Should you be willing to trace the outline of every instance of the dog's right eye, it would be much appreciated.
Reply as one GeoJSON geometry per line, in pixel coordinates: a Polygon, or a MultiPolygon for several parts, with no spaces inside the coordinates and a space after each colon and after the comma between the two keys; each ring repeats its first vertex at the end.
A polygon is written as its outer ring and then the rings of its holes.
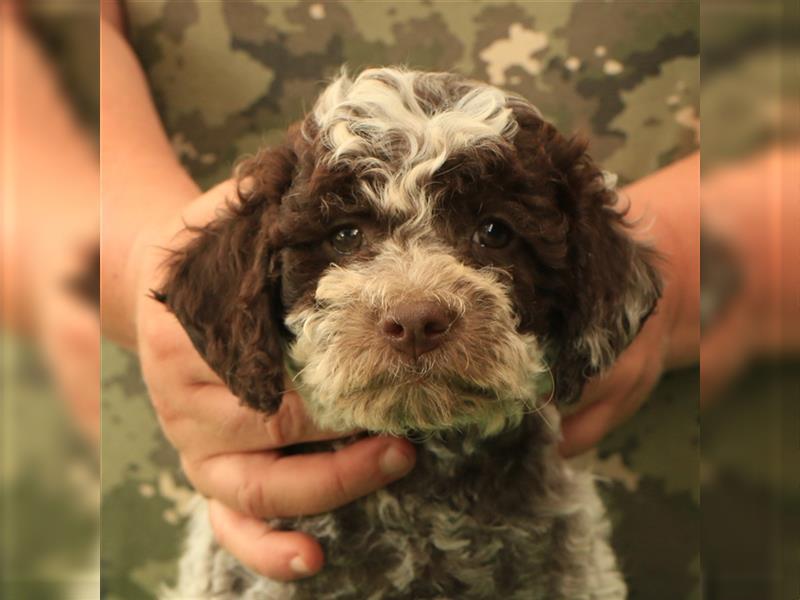
{"type": "Polygon", "coordinates": [[[331,244],[338,253],[346,255],[351,254],[356,251],[361,247],[363,240],[363,235],[361,230],[357,227],[351,225],[347,225],[335,231],[331,238],[331,244]]]}
{"type": "Polygon", "coordinates": [[[510,227],[504,223],[498,220],[491,220],[482,224],[473,234],[472,241],[483,248],[498,249],[505,247],[510,243],[513,237],[513,233],[510,227]]]}

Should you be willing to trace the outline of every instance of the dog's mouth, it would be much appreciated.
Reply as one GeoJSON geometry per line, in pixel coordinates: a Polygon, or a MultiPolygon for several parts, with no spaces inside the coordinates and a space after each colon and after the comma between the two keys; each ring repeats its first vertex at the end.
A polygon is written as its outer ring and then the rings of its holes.
{"type": "Polygon", "coordinates": [[[377,393],[392,390],[400,396],[404,395],[403,390],[410,391],[423,388],[446,390],[453,394],[473,398],[479,398],[484,400],[507,399],[506,395],[500,390],[484,386],[461,378],[447,377],[428,371],[402,373],[398,375],[383,375],[375,378],[365,385],[350,390],[350,394],[362,394],[377,393]]]}
{"type": "Polygon", "coordinates": [[[307,403],[309,410],[320,427],[328,429],[346,431],[358,429],[395,435],[407,435],[411,432],[430,432],[477,427],[482,435],[492,435],[507,426],[519,421],[526,410],[534,405],[539,394],[538,371],[524,375],[504,364],[474,374],[452,363],[448,365],[437,361],[422,368],[398,368],[385,362],[371,365],[378,368],[370,374],[355,369],[322,376],[315,369],[290,368],[297,390],[307,403]]]}

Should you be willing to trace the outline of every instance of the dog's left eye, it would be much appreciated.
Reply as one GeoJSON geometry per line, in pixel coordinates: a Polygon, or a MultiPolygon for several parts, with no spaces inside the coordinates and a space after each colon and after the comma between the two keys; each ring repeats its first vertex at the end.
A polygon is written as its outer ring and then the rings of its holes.
{"type": "Polygon", "coordinates": [[[510,227],[500,221],[487,221],[479,226],[473,235],[472,240],[474,243],[484,247],[495,249],[507,246],[513,238],[513,233],[510,227]]]}
{"type": "Polygon", "coordinates": [[[334,232],[331,238],[331,243],[333,247],[338,253],[347,255],[356,251],[361,247],[363,240],[363,235],[361,230],[357,227],[349,225],[341,228],[334,232]]]}

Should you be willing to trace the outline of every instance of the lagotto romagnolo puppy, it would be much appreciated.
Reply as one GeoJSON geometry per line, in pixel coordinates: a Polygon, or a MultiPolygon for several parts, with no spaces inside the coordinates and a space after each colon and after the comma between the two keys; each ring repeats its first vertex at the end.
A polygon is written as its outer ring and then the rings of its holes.
{"type": "Polygon", "coordinates": [[[564,137],[526,100],[491,86],[451,74],[381,68],[335,79],[280,147],[264,149],[238,169],[240,198],[173,257],[167,282],[157,295],[177,316],[202,356],[244,403],[268,414],[278,409],[288,369],[310,415],[325,429],[404,435],[419,444],[417,466],[404,480],[329,514],[273,521],[275,527],[306,531],[321,541],[328,562],[320,574],[294,583],[279,583],[257,576],[216,545],[201,501],[193,518],[176,594],[180,598],[249,599],[621,599],[627,591],[609,543],[610,527],[590,475],[572,472],[558,455],[559,415],[556,406],[576,399],[586,379],[606,369],[633,338],[658,301],[661,285],[654,252],[631,238],[609,179],[588,157],[585,143],[564,137]]]}

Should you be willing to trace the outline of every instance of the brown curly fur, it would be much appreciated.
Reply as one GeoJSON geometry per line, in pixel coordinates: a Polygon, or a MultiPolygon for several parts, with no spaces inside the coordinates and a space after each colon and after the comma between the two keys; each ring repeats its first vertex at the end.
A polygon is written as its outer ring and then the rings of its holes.
{"type": "Polygon", "coordinates": [[[609,525],[590,476],[574,474],[557,455],[558,415],[541,380],[549,369],[555,380],[555,397],[564,404],[576,399],[588,377],[609,367],[653,309],[662,290],[654,252],[631,237],[613,191],[587,153],[585,141],[564,138],[524,100],[453,75],[383,69],[365,72],[354,82],[343,76],[328,88],[304,123],[291,129],[283,146],[262,151],[239,166],[239,199],[171,259],[168,284],[156,294],[175,313],[203,357],[245,404],[268,413],[278,408],[286,364],[293,370],[308,413],[324,426],[346,432],[357,429],[406,435],[419,443],[415,472],[384,490],[327,514],[272,522],[273,527],[306,531],[324,543],[331,564],[317,576],[295,583],[272,582],[243,567],[215,543],[203,511],[197,513],[179,584],[181,597],[243,598],[563,598],[571,600],[622,600],[627,592],[608,543],[609,525]],[[411,362],[392,349],[376,327],[397,301],[437,301],[456,315],[441,346],[411,362]],[[507,245],[475,244],[472,236],[488,218],[506,224],[515,233],[507,245]],[[344,223],[363,232],[363,244],[349,254],[336,253],[330,237],[344,223]]]}
{"type": "MultiPolygon", "coordinates": [[[[512,274],[514,303],[519,316],[519,333],[532,333],[546,342],[558,400],[567,403],[577,398],[587,378],[608,367],[615,356],[626,346],[657,301],[661,290],[654,251],[631,240],[615,192],[604,187],[602,174],[589,156],[585,140],[564,137],[524,101],[511,97],[509,103],[519,128],[512,142],[500,144],[498,152],[467,151],[451,157],[428,184],[440,196],[436,219],[438,230],[457,245],[474,224],[469,211],[508,210],[522,243],[515,252],[501,256],[476,256],[474,252],[462,252],[463,263],[475,267],[497,262],[512,274]],[[635,296],[646,308],[642,322],[629,322],[624,304],[635,296]],[[593,335],[602,352],[593,357],[586,336],[593,335]]],[[[314,285],[330,263],[339,261],[316,251],[336,217],[364,212],[387,228],[395,226],[386,215],[376,214],[357,191],[369,173],[333,167],[323,160],[326,150],[311,116],[300,126],[293,126],[283,146],[264,150],[241,164],[237,173],[242,183],[238,201],[229,205],[225,215],[199,231],[197,237],[171,260],[169,281],[159,293],[187,330],[198,351],[246,404],[271,413],[278,407],[283,386],[284,347],[292,340],[282,320],[291,309],[313,302],[314,285]]],[[[462,80],[452,79],[459,90],[469,89],[462,80]]]]}

